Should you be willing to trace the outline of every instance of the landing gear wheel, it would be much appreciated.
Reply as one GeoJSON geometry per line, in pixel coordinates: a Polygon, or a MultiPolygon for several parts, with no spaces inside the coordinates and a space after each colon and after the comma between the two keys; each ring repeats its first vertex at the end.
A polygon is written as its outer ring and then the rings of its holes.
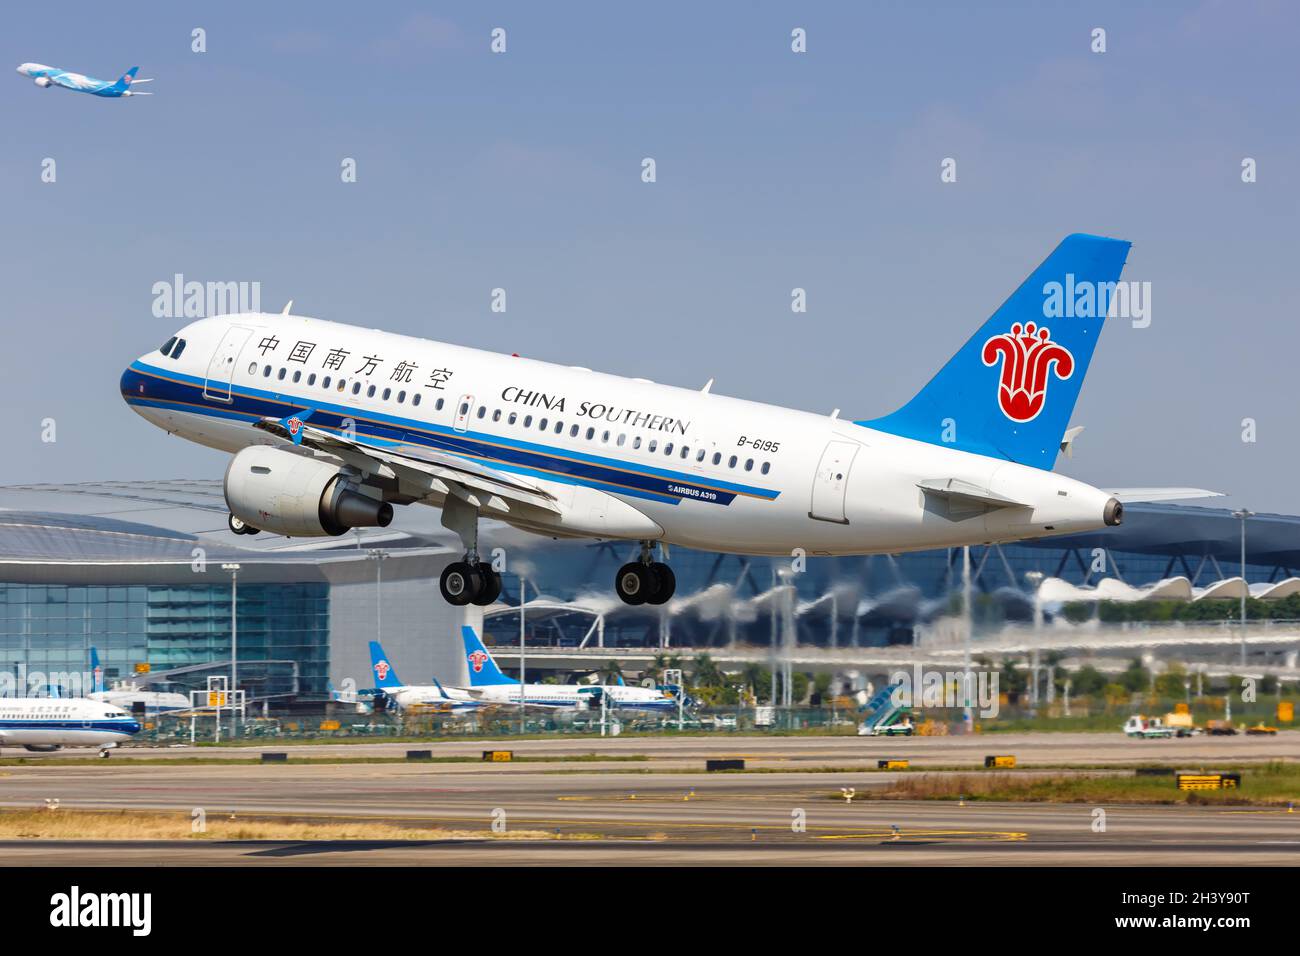
{"type": "Polygon", "coordinates": [[[99,751],[99,757],[105,759],[110,758],[111,752],[107,749],[99,751]]]}
{"type": "Polygon", "coordinates": [[[447,565],[440,578],[440,589],[445,601],[454,606],[463,606],[469,604],[482,591],[484,580],[481,572],[476,566],[464,561],[460,561],[447,565]]]}
{"type": "Polygon", "coordinates": [[[621,600],[628,605],[639,605],[653,601],[657,593],[659,582],[649,566],[640,562],[631,562],[623,566],[616,575],[615,590],[621,600]]]}
{"type": "Polygon", "coordinates": [[[255,528],[249,525],[241,519],[232,514],[228,515],[228,527],[234,534],[241,535],[250,535],[257,534],[260,529],[255,528]]]}
{"type": "Polygon", "coordinates": [[[647,597],[647,603],[658,605],[662,605],[672,598],[676,587],[675,575],[670,566],[661,562],[655,562],[649,565],[649,570],[658,582],[653,598],[647,597]]]}
{"type": "Polygon", "coordinates": [[[502,590],[502,579],[500,574],[488,566],[480,565],[478,571],[482,578],[482,587],[479,593],[472,599],[472,603],[477,606],[491,606],[499,597],[502,590]]]}

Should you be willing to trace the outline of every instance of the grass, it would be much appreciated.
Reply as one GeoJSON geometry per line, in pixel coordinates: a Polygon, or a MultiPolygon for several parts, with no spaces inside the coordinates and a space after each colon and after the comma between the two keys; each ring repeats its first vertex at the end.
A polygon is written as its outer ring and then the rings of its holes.
{"type": "Polygon", "coordinates": [[[303,820],[233,819],[215,814],[208,817],[201,832],[195,832],[192,818],[187,814],[152,812],[41,809],[37,810],[0,810],[0,840],[201,840],[218,841],[241,840],[465,840],[494,839],[535,840],[592,838],[585,834],[567,834],[562,837],[542,830],[511,830],[499,835],[487,830],[480,831],[404,826],[381,822],[336,822],[303,820]]]}
{"type": "Polygon", "coordinates": [[[1217,766],[1213,770],[1232,770],[1242,773],[1241,790],[1178,791],[1175,776],[1146,776],[1065,772],[1023,774],[1013,771],[941,775],[919,773],[892,781],[887,786],[863,791],[858,799],[935,800],[955,800],[961,797],[973,801],[1115,804],[1243,806],[1286,806],[1290,803],[1300,804],[1300,764],[1276,762],[1245,767],[1217,766]]]}

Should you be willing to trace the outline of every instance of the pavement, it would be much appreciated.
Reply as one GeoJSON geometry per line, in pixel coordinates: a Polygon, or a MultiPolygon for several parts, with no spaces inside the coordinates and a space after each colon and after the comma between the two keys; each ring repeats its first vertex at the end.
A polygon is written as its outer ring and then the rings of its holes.
{"type": "MultiPolygon", "coordinates": [[[[1266,759],[1298,741],[1291,733],[1278,738],[1213,738],[1182,741],[1128,741],[1101,735],[998,736],[992,748],[988,739],[924,738],[900,741],[812,738],[745,738],[728,747],[707,739],[546,740],[515,743],[515,751],[582,755],[600,743],[602,754],[649,753],[658,772],[613,773],[586,763],[458,764],[348,762],[327,764],[149,764],[115,758],[81,766],[54,759],[0,767],[0,806],[32,808],[56,798],[62,807],[190,812],[198,806],[214,818],[333,822],[378,821],[474,833],[474,839],[413,841],[5,841],[0,849],[8,865],[278,865],[620,864],[625,865],[1001,865],[1300,865],[1300,815],[1281,808],[1180,806],[1110,806],[861,799],[898,776],[888,772],[812,771],[811,767],[865,759],[855,748],[962,763],[988,752],[1030,754],[1039,762],[1057,762],[1069,755],[1099,764],[1141,755],[1185,763],[1198,759],[1266,759]],[[783,772],[748,774],[682,772],[660,765],[688,761],[698,768],[703,756],[733,755],[778,764],[783,772]],[[511,839],[512,830],[547,834],[545,839],[511,839]],[[843,799],[841,787],[857,791],[852,803],[843,799]]],[[[454,742],[433,746],[477,754],[489,744],[454,742]]],[[[343,745],[350,754],[359,747],[413,749],[405,745],[343,745]]],[[[609,768],[639,767],[608,762],[609,768]]]]}
{"type": "MultiPolygon", "coordinates": [[[[984,755],[1015,754],[1018,766],[1093,765],[1151,763],[1196,765],[1214,761],[1259,762],[1300,758],[1300,731],[1283,731],[1274,736],[1193,737],[1158,740],[1130,739],[1117,731],[1110,733],[1006,733],[935,737],[782,736],[717,733],[705,736],[600,737],[577,735],[523,739],[467,740],[444,738],[398,743],[342,742],[260,744],[256,746],[127,746],[116,749],[108,763],[137,759],[216,758],[257,759],[263,751],[284,752],[293,757],[332,758],[403,758],[408,750],[430,750],[435,757],[479,758],[484,750],[511,750],[519,757],[559,758],[601,756],[645,760],[610,760],[609,769],[642,766],[666,769],[702,768],[704,759],[741,757],[749,768],[772,769],[807,767],[873,767],[882,758],[908,758],[914,766],[982,766],[984,755]]],[[[74,748],[37,756],[13,747],[0,749],[0,757],[24,756],[41,762],[96,755],[94,749],[74,748]]],[[[518,763],[509,769],[536,769],[518,763]]],[[[473,763],[466,772],[484,769],[473,763]]]]}

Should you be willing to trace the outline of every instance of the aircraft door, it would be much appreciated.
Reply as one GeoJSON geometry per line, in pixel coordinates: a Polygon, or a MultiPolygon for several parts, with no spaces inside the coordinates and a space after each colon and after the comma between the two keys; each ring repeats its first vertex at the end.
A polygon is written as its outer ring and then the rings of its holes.
{"type": "Polygon", "coordinates": [[[467,429],[469,418],[474,405],[474,395],[462,395],[458,400],[455,412],[453,427],[455,431],[464,433],[467,429]]]}
{"type": "Polygon", "coordinates": [[[854,442],[831,440],[826,446],[814,476],[809,517],[814,519],[846,524],[845,501],[850,470],[857,452],[861,446],[854,442]]]}
{"type": "Polygon", "coordinates": [[[233,326],[228,329],[214,352],[209,364],[203,392],[205,398],[215,401],[228,402],[232,401],[231,390],[237,359],[243,347],[251,335],[253,330],[244,326],[233,326]]]}

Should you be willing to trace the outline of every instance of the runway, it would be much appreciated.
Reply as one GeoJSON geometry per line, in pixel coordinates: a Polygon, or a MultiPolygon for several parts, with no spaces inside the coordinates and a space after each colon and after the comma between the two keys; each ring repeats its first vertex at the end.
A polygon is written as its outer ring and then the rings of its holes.
{"type": "Polygon", "coordinates": [[[209,818],[387,822],[482,833],[480,840],[318,842],[314,841],[5,841],[0,848],[8,864],[108,865],[461,865],[532,864],[721,865],[981,865],[1128,864],[1186,866],[1217,864],[1300,865],[1300,813],[1264,808],[1106,806],[1104,833],[1092,806],[934,801],[844,800],[840,788],[851,787],[861,794],[895,775],[846,771],[710,775],[694,773],[614,774],[586,769],[557,773],[543,765],[492,766],[469,773],[457,766],[361,762],[321,765],[144,765],[123,761],[81,766],[53,762],[0,769],[0,806],[33,808],[57,798],[62,809],[109,808],[182,812],[202,807],[209,818]],[[545,839],[511,840],[511,830],[543,834],[545,839]],[[504,835],[492,836],[492,822],[504,825],[504,835]]]}
{"type": "MultiPolygon", "coordinates": [[[[614,758],[600,769],[702,769],[706,758],[742,758],[750,769],[872,768],[880,758],[908,758],[915,767],[980,767],[986,754],[1013,754],[1019,766],[1094,766],[1143,764],[1190,765],[1216,761],[1251,762],[1300,759],[1300,731],[1283,731],[1275,736],[1194,737],[1151,740],[1129,739],[1117,731],[1112,733],[1006,733],[937,737],[895,737],[738,735],[605,737],[578,735],[523,739],[470,740],[443,738],[398,743],[342,742],[259,744],[255,746],[125,746],[114,751],[110,763],[139,759],[257,759],[266,751],[285,752],[292,758],[403,758],[408,750],[430,750],[435,758],[479,759],[484,750],[506,749],[521,757],[556,761],[566,757],[589,759],[592,754],[614,758]]],[[[32,759],[55,762],[71,757],[95,756],[94,749],[68,749],[32,759]]],[[[13,747],[0,751],[2,757],[33,756],[13,747]]],[[[474,763],[455,765],[473,773],[484,768],[474,763]]],[[[536,770],[517,763],[506,770],[536,770]]]]}

